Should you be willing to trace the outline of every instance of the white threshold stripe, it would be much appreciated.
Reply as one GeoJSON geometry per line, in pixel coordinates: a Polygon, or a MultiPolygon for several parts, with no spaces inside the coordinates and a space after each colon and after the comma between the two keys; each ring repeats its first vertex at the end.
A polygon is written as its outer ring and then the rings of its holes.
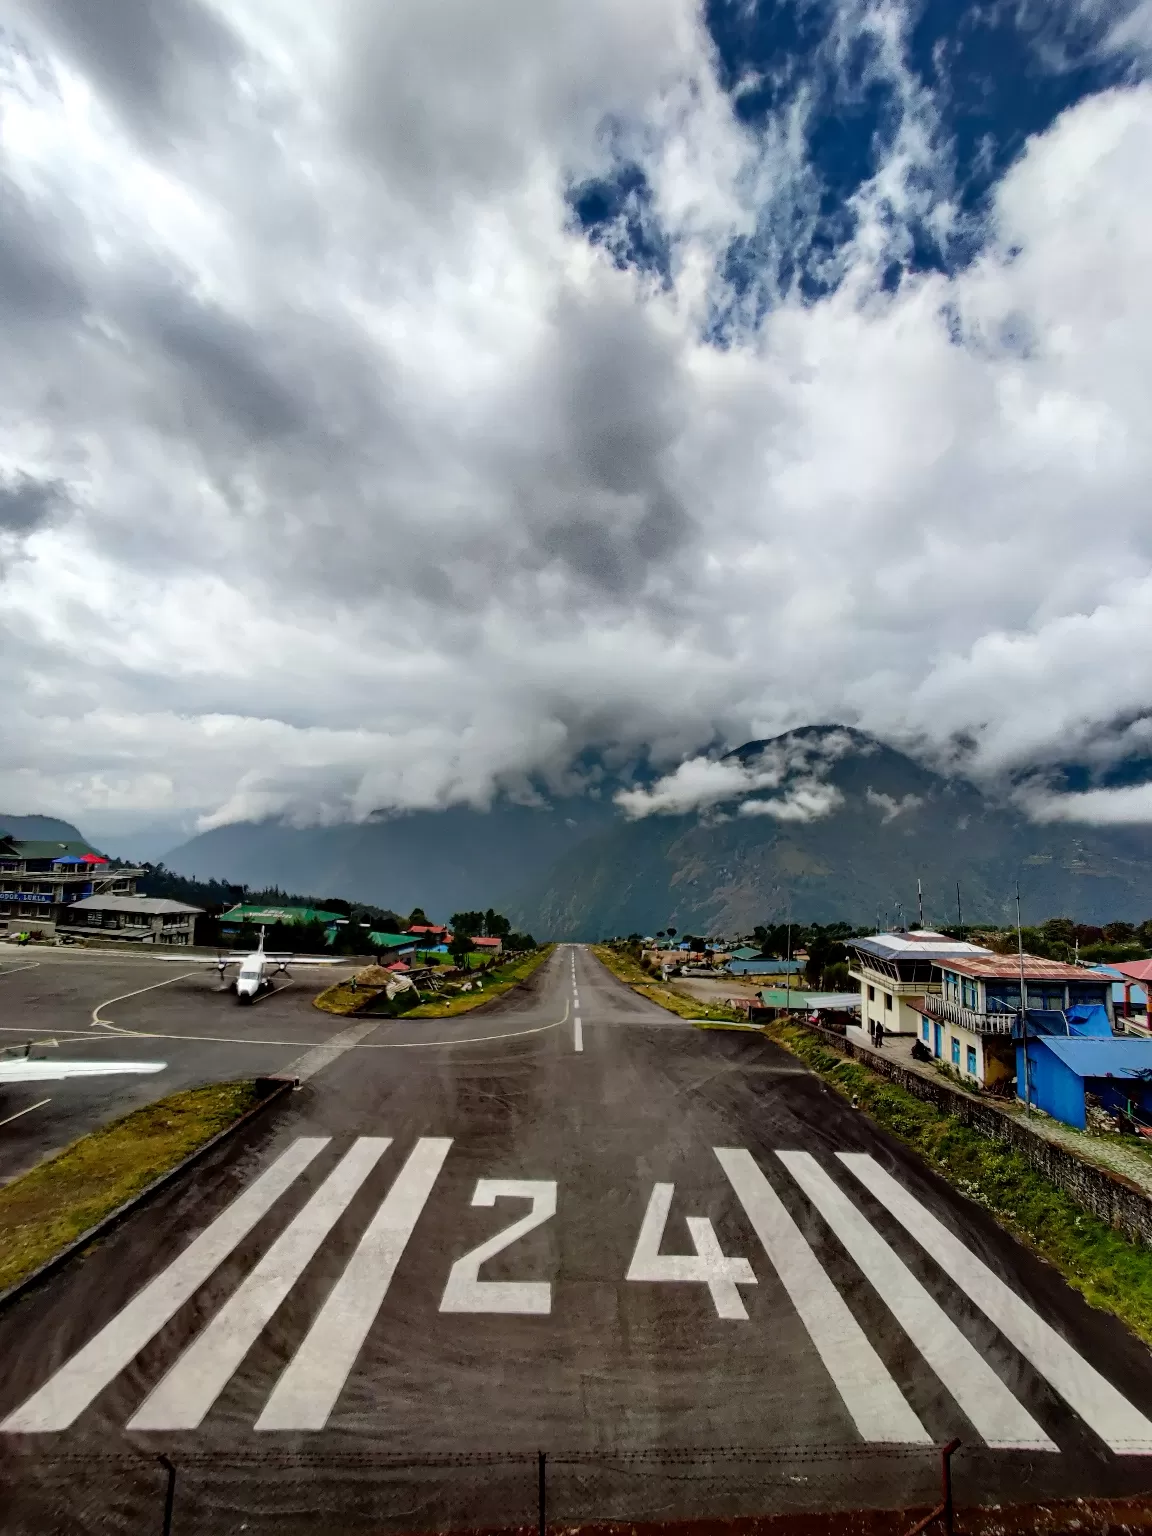
{"type": "Polygon", "coordinates": [[[824,1271],[783,1202],[747,1150],[716,1148],[715,1152],[753,1228],[861,1436],[869,1442],[931,1444],[931,1439],[844,1301],[824,1271]]]}
{"type": "Polygon", "coordinates": [[[908,1335],[918,1350],[989,1446],[1000,1449],[1027,1449],[1056,1452],[1058,1447],[1009,1390],[997,1374],[894,1251],[811,1154],[804,1152],[777,1152],[780,1159],[908,1335]]]}
{"type": "Polygon", "coordinates": [[[1002,1280],[868,1154],[839,1154],[841,1161],[914,1238],[1114,1453],[1152,1455],[1152,1422],[1138,1410],[1002,1280]]]}
{"type": "Polygon", "coordinates": [[[576,1052],[583,1052],[583,1038],[581,1017],[576,1015],[574,1025],[574,1047],[576,1052]]]}
{"type": "Polygon", "coordinates": [[[197,1428],[267,1324],[391,1142],[391,1138],[359,1138],[240,1285],[159,1382],[126,1426],[131,1430],[172,1430],[197,1428]]]}
{"type": "Polygon", "coordinates": [[[451,1147],[453,1138],[421,1138],[394,1182],[292,1360],[284,1370],[255,1426],[257,1430],[323,1430],[386,1296],[397,1267],[451,1147]]]}
{"type": "Polygon", "coordinates": [[[66,1429],[198,1289],[328,1143],[328,1137],[298,1139],[204,1230],[163,1272],[145,1286],[95,1337],[67,1362],[45,1384],[0,1424],[0,1430],[21,1433],[51,1432],[66,1429]]]}

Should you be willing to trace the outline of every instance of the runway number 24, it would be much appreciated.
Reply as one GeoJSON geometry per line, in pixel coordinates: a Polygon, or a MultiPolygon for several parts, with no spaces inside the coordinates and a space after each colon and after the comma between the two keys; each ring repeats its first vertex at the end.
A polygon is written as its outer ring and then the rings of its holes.
{"type": "MultiPolygon", "coordinates": [[[[491,1207],[502,1197],[531,1201],[531,1210],[454,1262],[440,1304],[441,1312],[546,1315],[551,1312],[552,1288],[549,1281],[486,1281],[479,1278],[480,1266],[556,1215],[557,1185],[555,1180],[479,1179],[471,1200],[473,1207],[491,1207]]],[[[677,1255],[660,1253],[674,1192],[673,1184],[658,1183],[653,1188],[626,1276],[628,1281],[647,1282],[699,1283],[707,1286],[719,1318],[746,1321],[748,1314],[737,1288],[758,1283],[746,1258],[725,1256],[709,1218],[687,1217],[687,1225],[695,1253],[677,1255]]]]}

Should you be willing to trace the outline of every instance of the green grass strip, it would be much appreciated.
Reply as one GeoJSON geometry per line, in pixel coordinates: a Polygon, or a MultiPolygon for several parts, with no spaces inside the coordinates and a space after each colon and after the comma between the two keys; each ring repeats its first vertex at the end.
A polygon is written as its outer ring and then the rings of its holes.
{"type": "Polygon", "coordinates": [[[627,952],[605,945],[593,945],[592,951],[614,975],[642,996],[682,1018],[723,1022],[738,1022],[743,1016],[731,1008],[720,1004],[707,1004],[694,996],[653,978],[627,952]]]}
{"type": "Polygon", "coordinates": [[[1034,1169],[1016,1147],[987,1137],[858,1062],[845,1057],[806,1028],[784,1020],[766,1026],[765,1034],[794,1054],[847,1099],[856,1094],[862,1112],[914,1150],[961,1193],[986,1208],[1011,1233],[1057,1269],[1094,1307],[1111,1312],[1147,1343],[1152,1344],[1152,1248],[1129,1239],[1083,1208],[1034,1169]]]}
{"type": "Polygon", "coordinates": [[[442,1000],[430,1000],[404,1014],[404,1018],[445,1018],[470,1011],[499,996],[526,979],[545,961],[556,947],[549,943],[507,965],[498,966],[483,975],[483,991],[456,995],[442,1000]]]}
{"type": "Polygon", "coordinates": [[[240,1081],[187,1090],[167,1096],[84,1137],[0,1189],[0,1229],[4,1238],[0,1258],[0,1292],[19,1281],[252,1107],[259,1099],[253,1082],[240,1081]]]}

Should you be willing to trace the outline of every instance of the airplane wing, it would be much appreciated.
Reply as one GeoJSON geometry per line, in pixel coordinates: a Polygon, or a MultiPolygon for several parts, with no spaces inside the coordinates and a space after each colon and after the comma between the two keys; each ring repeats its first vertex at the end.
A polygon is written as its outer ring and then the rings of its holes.
{"type": "Polygon", "coordinates": [[[137,950],[132,953],[141,954],[149,960],[170,963],[179,963],[185,966],[199,964],[210,965],[217,968],[239,964],[250,951],[214,956],[162,953],[152,953],[152,946],[142,946],[137,950]]]}
{"type": "Polygon", "coordinates": [[[163,1070],[168,1063],[156,1061],[117,1061],[69,1060],[51,1061],[26,1058],[0,1059],[0,1088],[6,1084],[61,1080],[76,1077],[90,1077],[120,1073],[149,1074],[163,1070]]]}
{"type": "Polygon", "coordinates": [[[344,956],[331,958],[325,957],[303,956],[266,952],[266,958],[280,964],[290,964],[294,966],[310,966],[357,965],[361,963],[353,957],[344,956]]]}

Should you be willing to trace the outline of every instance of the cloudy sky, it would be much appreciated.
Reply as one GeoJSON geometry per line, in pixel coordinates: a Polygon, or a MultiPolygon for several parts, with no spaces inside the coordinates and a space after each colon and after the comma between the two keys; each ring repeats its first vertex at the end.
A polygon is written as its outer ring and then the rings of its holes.
{"type": "MultiPolygon", "coordinates": [[[[204,825],[275,811],[331,819],[522,793],[531,778],[557,783],[582,751],[665,764],[809,722],[845,721],[989,779],[1065,757],[1098,763],[1148,746],[1152,682],[1152,24],[1150,0],[921,0],[485,0],[0,0],[0,807],[81,819],[199,817],[204,825]]],[[[1152,818],[1146,791],[1096,789],[1070,809],[1098,820],[1152,818]]]]}

